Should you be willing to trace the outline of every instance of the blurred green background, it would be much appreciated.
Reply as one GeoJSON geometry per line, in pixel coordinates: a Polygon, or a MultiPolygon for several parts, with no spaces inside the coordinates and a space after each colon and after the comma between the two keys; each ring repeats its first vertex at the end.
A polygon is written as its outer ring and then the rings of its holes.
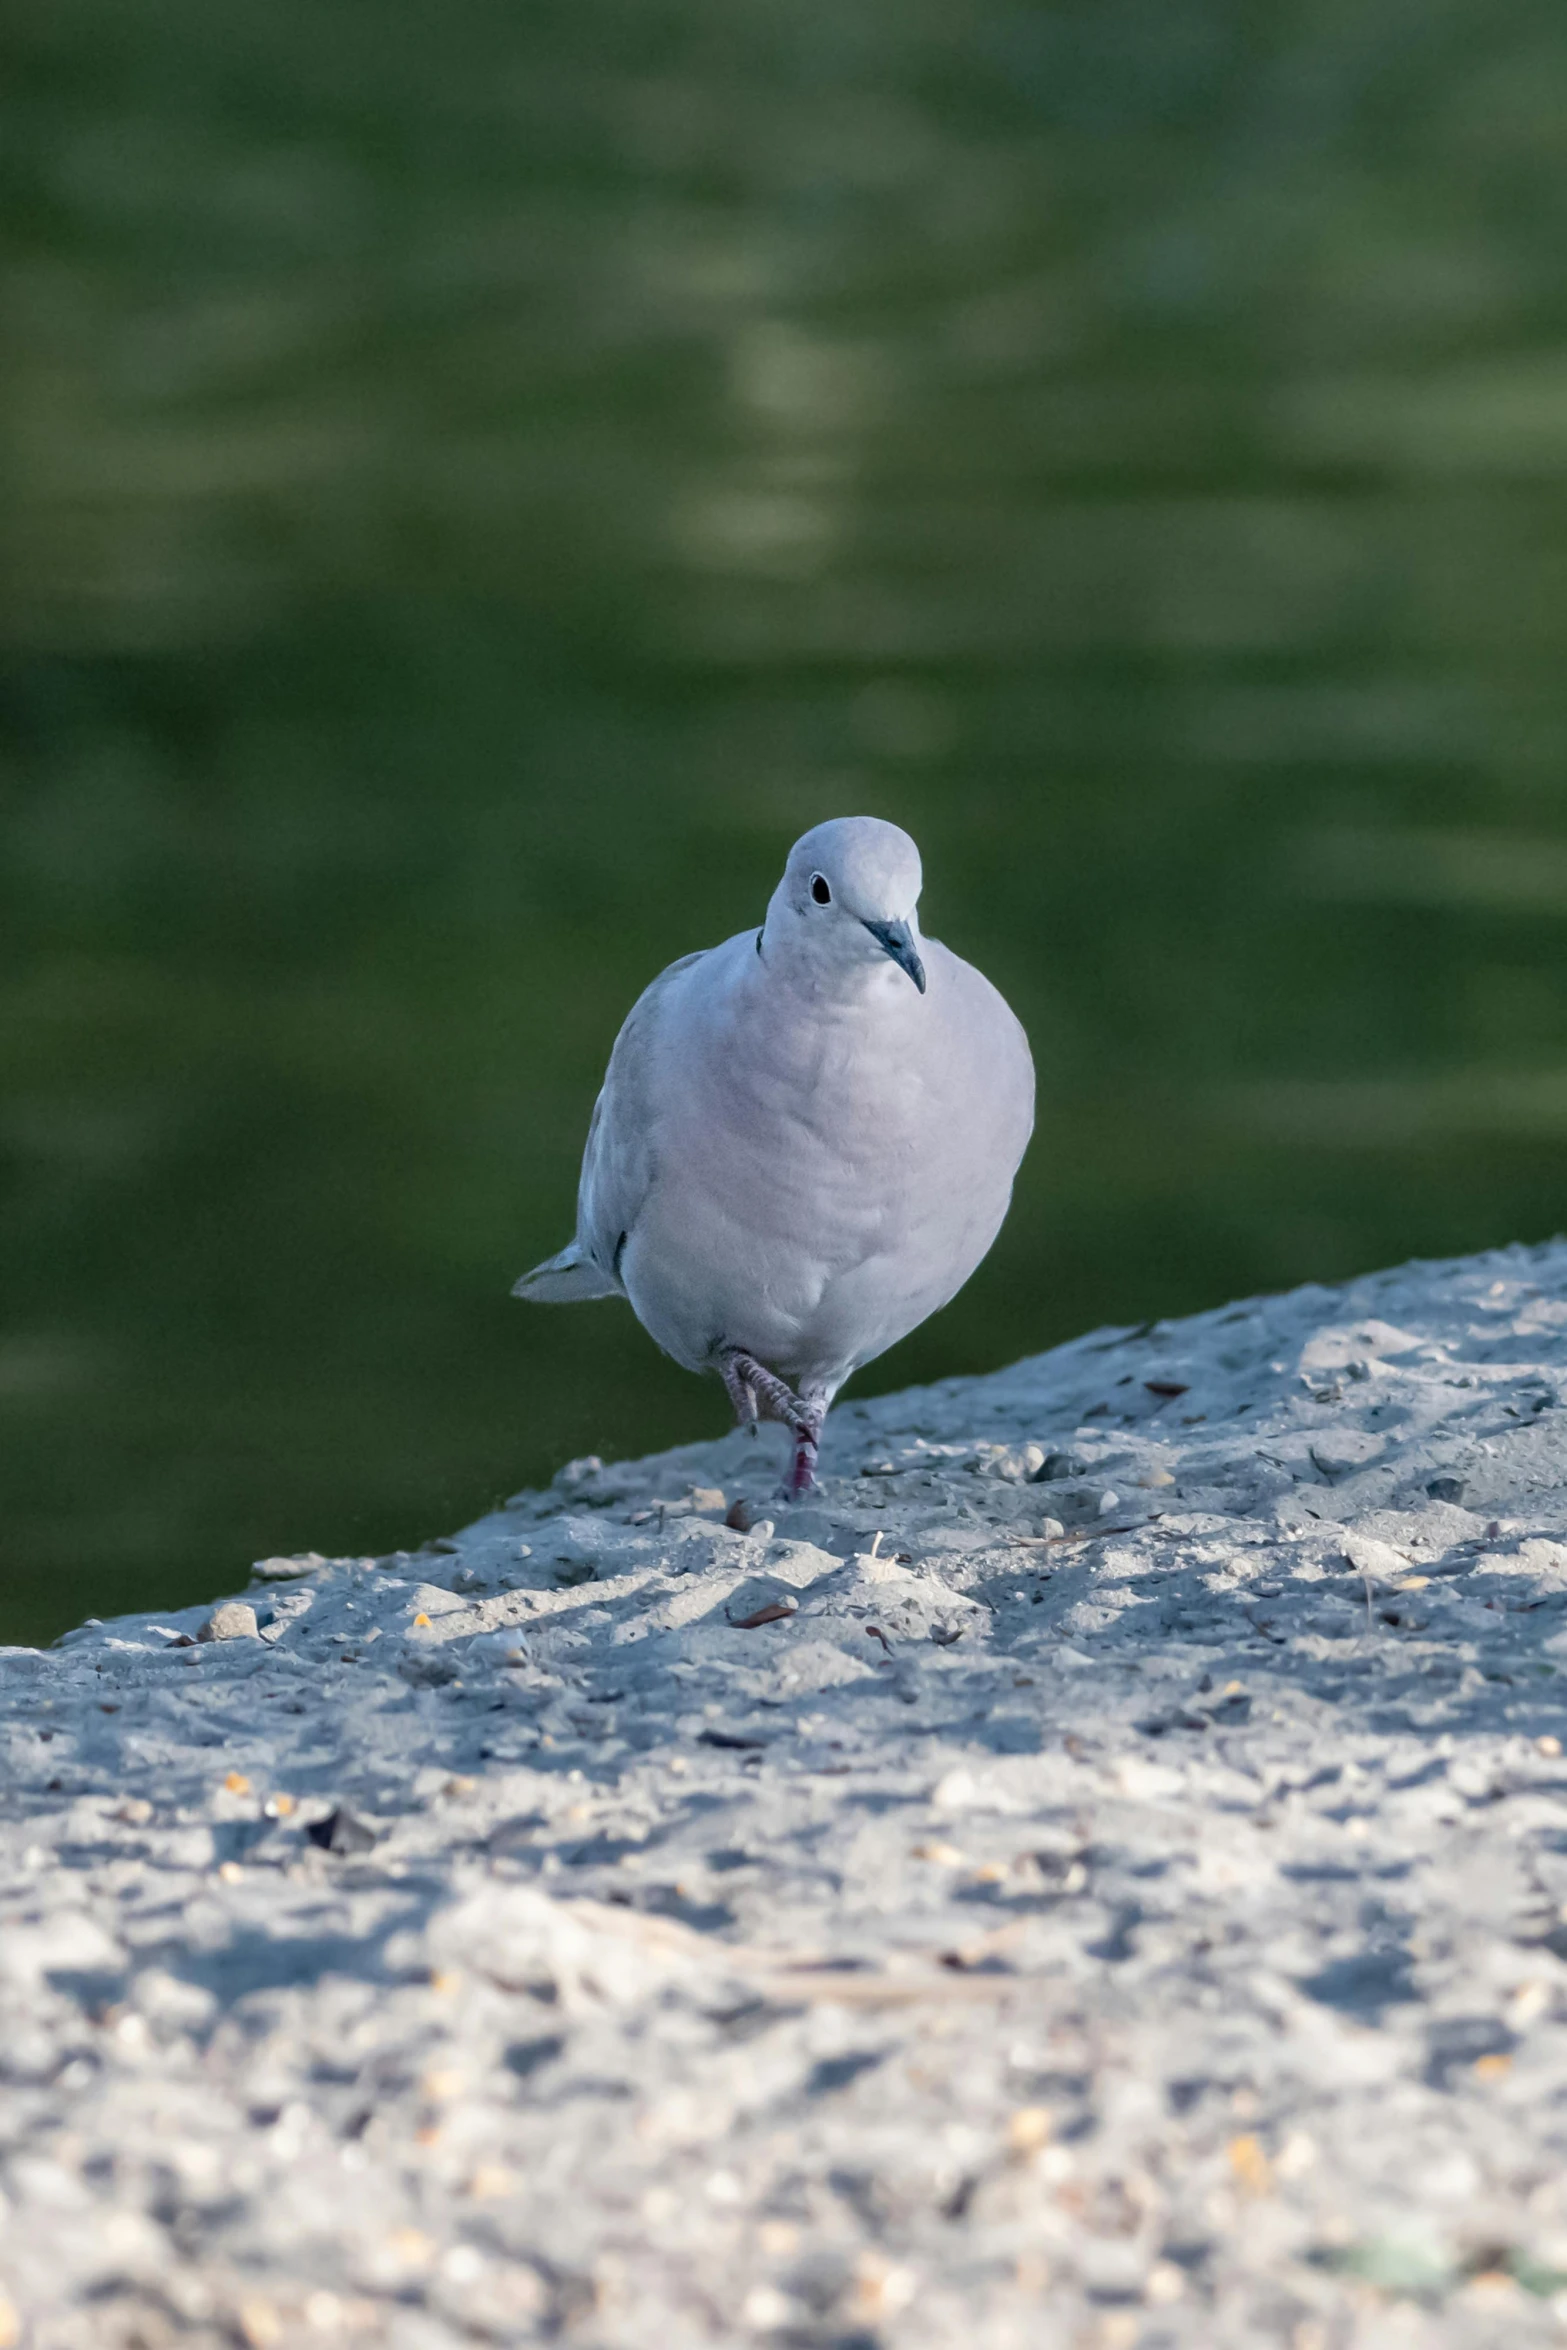
{"type": "Polygon", "coordinates": [[[33,0],[9,18],[0,113],[0,1197],[0,1639],[44,1639],[81,1616],[231,1589],[258,1553],[413,1544],[584,1450],[631,1454],[723,1425],[723,1397],[662,1362],[622,1308],[522,1309],[509,1280],[569,1234],[579,1146],[608,1045],[635,992],[668,959],[757,920],[791,838],[822,815],[872,810],[907,824],[925,851],[927,927],[990,971],[1032,1032],[1043,1114],[1009,1227],[963,1298],[861,1380],[865,1389],[997,1364],[1091,1324],[1549,1231],[1563,1222],[1567,1023],[1559,951],[1567,894],[1567,26],[1549,0],[833,0],[308,0],[33,0]]]}

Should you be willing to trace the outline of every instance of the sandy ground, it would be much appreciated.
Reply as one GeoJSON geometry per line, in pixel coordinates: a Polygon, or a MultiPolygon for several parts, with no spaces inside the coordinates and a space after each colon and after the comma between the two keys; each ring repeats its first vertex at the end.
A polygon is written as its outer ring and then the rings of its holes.
{"type": "Polygon", "coordinates": [[[1254,1301],[1183,1323],[1100,1333],[1004,1372],[839,1410],[820,1502],[727,1527],[736,1500],[765,1504],[777,1464],[766,1434],[606,1468],[589,1462],[419,1555],[272,1562],[205,1640],[207,1612],[86,1626],[52,1652],[0,1651],[0,2342],[34,2349],[566,2341],[600,2350],[861,2350],[1492,2345],[1567,2339],[1567,1408],[1567,1244],[1254,1301]]]}

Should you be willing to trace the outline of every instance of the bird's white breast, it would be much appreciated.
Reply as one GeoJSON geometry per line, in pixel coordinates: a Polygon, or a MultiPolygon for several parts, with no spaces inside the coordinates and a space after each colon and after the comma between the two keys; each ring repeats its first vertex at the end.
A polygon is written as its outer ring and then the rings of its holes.
{"type": "Polygon", "coordinates": [[[852,991],[813,991],[766,967],[747,934],[696,960],[672,980],[652,1044],[645,1108],[651,1117],[652,1185],[625,1252],[621,1275],[638,1316],[668,1353],[696,1368],[724,1344],[743,1346],[784,1375],[835,1387],[853,1367],[883,1350],[953,1294],[985,1252],[999,1226],[1032,1121],[1032,1071],[1021,1029],[990,983],[935,942],[928,945],[929,991],[922,997],[895,965],[871,966],[852,991]]]}

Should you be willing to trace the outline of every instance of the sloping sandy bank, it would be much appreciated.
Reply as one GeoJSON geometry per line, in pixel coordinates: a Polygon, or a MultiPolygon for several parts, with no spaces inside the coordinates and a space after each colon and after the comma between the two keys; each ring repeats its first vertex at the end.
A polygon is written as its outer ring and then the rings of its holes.
{"type": "Polygon", "coordinates": [[[397,2344],[399,2350],[558,2339],[616,2350],[757,2342],[795,2350],[1287,2344],[1291,2350],[1557,2342],[1567,2326],[1567,1390],[1567,1245],[1558,1243],[1268,1299],[1140,1332],[1102,1332],[1002,1373],[840,1409],[821,1501],[738,1532],[721,1521],[738,1497],[766,1501],[773,1456],[744,1436],[608,1469],[584,1463],[433,1550],[375,1561],[270,1562],[223,1638],[191,1642],[207,1612],[85,1627],[52,1652],[0,1651],[0,2346],[397,2344]]]}

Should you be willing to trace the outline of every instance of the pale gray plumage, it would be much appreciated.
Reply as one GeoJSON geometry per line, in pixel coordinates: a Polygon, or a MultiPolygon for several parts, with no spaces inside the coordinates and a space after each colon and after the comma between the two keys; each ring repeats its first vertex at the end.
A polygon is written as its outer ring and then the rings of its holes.
{"type": "Polygon", "coordinates": [[[795,844],[763,925],[670,965],[641,996],[618,1036],[589,1131],[573,1243],[518,1282],[515,1294],[542,1302],[624,1294],[658,1345],[687,1368],[720,1370],[742,1417],[783,1417],[796,1427],[795,1490],[809,1486],[821,1418],[842,1381],[941,1307],[973,1272],[998,1233],[1033,1122],[1033,1071],[1025,1034],[1001,996],[979,972],[917,929],[921,871],[915,843],[895,825],[851,817],[819,825],[795,844]]]}

